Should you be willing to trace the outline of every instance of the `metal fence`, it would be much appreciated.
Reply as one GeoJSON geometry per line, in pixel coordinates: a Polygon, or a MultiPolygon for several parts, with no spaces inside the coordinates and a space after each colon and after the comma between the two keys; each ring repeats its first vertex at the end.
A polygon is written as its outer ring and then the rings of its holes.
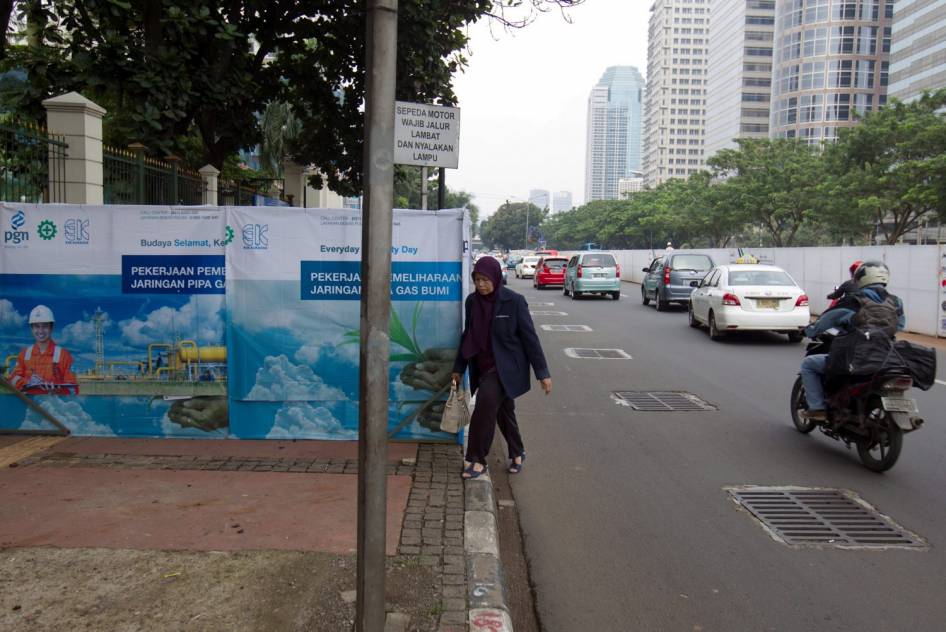
{"type": "Polygon", "coordinates": [[[111,204],[199,205],[203,203],[204,186],[201,176],[196,172],[181,167],[176,161],[164,162],[146,157],[142,151],[125,150],[103,146],[104,203],[111,204]]]}
{"type": "Polygon", "coordinates": [[[260,193],[259,187],[246,182],[224,179],[218,180],[218,206],[252,206],[256,205],[257,197],[260,193]]]}
{"type": "Polygon", "coordinates": [[[0,201],[39,203],[64,202],[66,198],[65,164],[68,146],[63,136],[54,134],[35,124],[6,121],[0,125],[0,201]]]}

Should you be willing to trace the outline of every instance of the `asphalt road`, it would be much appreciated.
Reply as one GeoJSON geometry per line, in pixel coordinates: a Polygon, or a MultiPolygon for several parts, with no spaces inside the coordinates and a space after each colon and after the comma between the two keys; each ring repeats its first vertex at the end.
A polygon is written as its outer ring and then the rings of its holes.
{"type": "Polygon", "coordinates": [[[900,462],[884,475],[862,468],[855,451],[816,432],[804,437],[793,428],[787,403],[804,347],[775,334],[750,334],[714,344],[703,330],[689,329],[683,308],[662,314],[640,304],[639,286],[625,284],[623,299],[570,299],[557,290],[533,291],[530,282],[512,278],[509,287],[526,295],[533,310],[560,310],[568,315],[535,315],[535,324],[586,324],[594,331],[581,333],[539,331],[553,377],[554,393],[546,398],[537,387],[516,402],[528,457],[523,474],[511,478],[542,629],[551,632],[654,630],[881,630],[940,631],[946,629],[946,460],[946,385],[913,392],[928,424],[905,438],[900,462]],[[789,547],[776,541],[730,499],[726,487],[742,485],[829,487],[850,490],[931,544],[927,550],[848,550],[789,547]],[[713,412],[638,412],[614,403],[612,391],[684,389],[719,407],[713,412]],[[565,347],[621,348],[632,356],[631,360],[573,359],[562,352],[565,347]]]}

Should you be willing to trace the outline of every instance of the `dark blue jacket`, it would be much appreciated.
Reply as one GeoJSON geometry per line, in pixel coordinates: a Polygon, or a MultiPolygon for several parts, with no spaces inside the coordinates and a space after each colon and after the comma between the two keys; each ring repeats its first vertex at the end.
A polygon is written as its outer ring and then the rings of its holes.
{"type": "MultiPolygon", "coordinates": [[[[549,378],[550,374],[525,298],[521,295],[505,287],[499,286],[491,329],[492,350],[499,379],[508,397],[515,398],[527,392],[530,388],[529,365],[533,367],[537,379],[549,378]]],[[[469,365],[471,390],[475,394],[480,378],[475,357],[469,362],[462,357],[462,351],[458,351],[453,371],[462,375],[469,365]]],[[[463,337],[468,334],[471,310],[474,294],[470,294],[465,301],[465,325],[463,337]]]]}

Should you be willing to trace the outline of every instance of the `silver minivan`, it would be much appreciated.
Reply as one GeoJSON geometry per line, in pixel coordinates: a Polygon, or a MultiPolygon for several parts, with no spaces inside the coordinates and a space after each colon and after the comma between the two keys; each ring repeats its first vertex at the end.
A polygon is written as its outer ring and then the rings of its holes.
{"type": "Polygon", "coordinates": [[[714,267],[714,263],[708,255],[702,253],[686,252],[673,252],[656,257],[649,267],[642,269],[646,273],[641,287],[642,303],[647,306],[653,299],[658,311],[664,311],[672,302],[688,304],[692,290],[691,282],[701,280],[709,270],[714,267]]]}

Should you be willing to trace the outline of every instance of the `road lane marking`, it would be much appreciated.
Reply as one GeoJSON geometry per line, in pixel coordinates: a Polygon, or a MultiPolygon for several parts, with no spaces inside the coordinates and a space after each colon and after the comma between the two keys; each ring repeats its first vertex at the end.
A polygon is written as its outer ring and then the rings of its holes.
{"type": "Polygon", "coordinates": [[[946,381],[936,379],[935,382],[941,385],[942,385],[946,386],[946,381]]]}
{"type": "Polygon", "coordinates": [[[535,311],[530,311],[531,316],[565,316],[569,315],[565,312],[559,311],[552,311],[539,310],[535,311]]]}

